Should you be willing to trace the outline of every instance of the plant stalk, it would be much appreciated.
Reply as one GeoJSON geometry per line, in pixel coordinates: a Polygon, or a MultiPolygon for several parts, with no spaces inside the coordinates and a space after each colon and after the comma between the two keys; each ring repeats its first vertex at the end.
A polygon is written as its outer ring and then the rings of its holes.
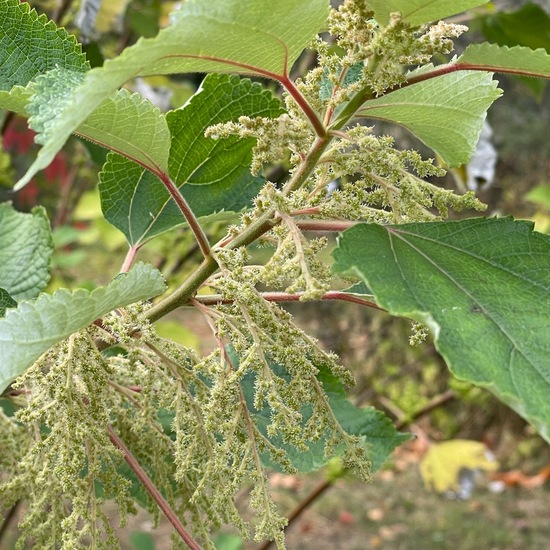
{"type": "MultiPolygon", "coordinates": [[[[373,308],[383,311],[385,311],[372,301],[366,300],[357,295],[352,294],[340,291],[328,291],[318,299],[322,301],[346,301],[373,308]]],[[[269,302],[289,302],[300,301],[304,293],[299,293],[291,294],[283,292],[265,292],[260,294],[263,299],[269,302]]],[[[195,296],[194,299],[204,305],[211,306],[219,304],[230,304],[231,300],[224,299],[221,294],[214,294],[210,295],[195,296]]]]}
{"type": "Polygon", "coordinates": [[[142,468],[121,439],[114,431],[112,427],[108,425],[107,430],[113,444],[124,453],[124,458],[137,477],[173,526],[184,542],[192,550],[201,550],[200,545],[195,541],[182,524],[177,516],[147,474],[142,468]]]}
{"type": "Polygon", "coordinates": [[[175,202],[185,218],[190,227],[205,258],[210,257],[211,253],[210,245],[206,235],[192,210],[174,182],[164,173],[156,173],[175,202]]]}
{"type": "MultiPolygon", "coordinates": [[[[283,192],[286,196],[303,186],[315,169],[321,157],[334,137],[324,126],[308,103],[290,79],[286,78],[280,81],[297,102],[315,127],[317,136],[303,162],[299,165],[283,188],[283,192]]],[[[154,322],[175,309],[187,303],[195,294],[201,285],[215,272],[218,267],[217,263],[211,255],[209,246],[203,262],[195,272],[175,291],[152,307],[146,314],[149,321],[154,322]]],[[[231,249],[249,245],[266,232],[276,223],[273,219],[277,212],[272,208],[264,212],[234,238],[224,240],[218,245],[231,249]]],[[[350,119],[362,103],[373,95],[368,88],[357,93],[346,106],[338,118],[330,127],[331,131],[338,130],[350,119]]],[[[188,209],[187,204],[173,183],[168,180],[175,190],[174,200],[179,197],[188,209]]],[[[195,233],[200,246],[200,236],[202,229],[197,221],[198,228],[195,233]]],[[[190,211],[190,220],[197,220],[190,211]]]]}

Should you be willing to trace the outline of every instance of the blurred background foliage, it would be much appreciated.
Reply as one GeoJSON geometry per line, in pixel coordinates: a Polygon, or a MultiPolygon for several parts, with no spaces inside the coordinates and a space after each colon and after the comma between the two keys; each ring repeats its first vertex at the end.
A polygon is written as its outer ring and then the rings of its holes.
{"type": "MultiPolygon", "coordinates": [[[[399,425],[409,427],[430,441],[461,439],[482,441],[494,452],[503,470],[518,469],[533,473],[541,470],[550,460],[549,448],[522,419],[482,389],[454,379],[430,342],[410,347],[411,323],[355,306],[337,303],[308,303],[287,306],[299,323],[319,338],[323,346],[338,353],[356,376],[355,400],[361,405],[373,405],[386,411],[399,425]]],[[[19,193],[12,193],[11,186],[33,161],[38,149],[24,120],[1,112],[2,144],[0,151],[0,201],[11,200],[20,211],[28,211],[38,203],[47,208],[54,231],[56,249],[52,266],[52,278],[48,292],[60,287],[92,287],[107,282],[124,259],[126,248],[124,236],[106,222],[101,213],[96,181],[107,151],[74,137],[52,163],[19,193]]],[[[494,157],[480,149],[479,166],[466,166],[449,174],[443,184],[463,189],[474,186],[488,206],[488,215],[508,215],[533,220],[538,231],[550,233],[550,94],[546,81],[496,76],[505,95],[492,106],[488,118],[492,134],[488,140],[494,157]]],[[[28,3],[78,36],[92,66],[98,66],[144,36],[153,36],[168,23],[168,15],[178,2],[154,0],[36,0],[28,3]]],[[[489,41],[508,46],[519,45],[550,50],[550,7],[548,2],[513,1],[496,1],[453,19],[471,27],[456,47],[459,52],[469,42],[489,41]]],[[[140,251],[140,257],[159,267],[173,286],[195,266],[200,257],[190,233],[182,228],[154,239],[140,251]]],[[[128,87],[141,93],[166,111],[183,105],[197,89],[202,75],[143,78],[128,83],[128,87]]],[[[209,348],[208,331],[181,310],[158,326],[163,333],[203,352],[209,348]]],[[[145,550],[156,547],[148,534],[134,532],[127,547],[145,550]]],[[[212,242],[221,236],[229,220],[217,218],[204,223],[212,242]]],[[[272,182],[285,177],[285,167],[272,167],[267,169],[272,182]]],[[[220,548],[239,548],[241,543],[228,536],[221,536],[220,548]]],[[[316,57],[307,52],[298,63],[300,70],[313,66],[316,57]]],[[[405,146],[416,145],[406,133],[391,130],[405,146]]],[[[428,548],[446,547],[435,543],[428,548]]]]}

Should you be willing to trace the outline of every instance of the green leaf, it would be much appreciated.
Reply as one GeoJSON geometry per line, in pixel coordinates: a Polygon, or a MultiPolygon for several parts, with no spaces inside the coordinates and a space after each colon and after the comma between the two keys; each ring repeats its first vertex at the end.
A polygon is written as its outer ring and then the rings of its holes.
{"type": "Polygon", "coordinates": [[[510,13],[500,11],[482,18],[482,31],[489,42],[512,47],[517,45],[524,46],[534,49],[543,48],[550,51],[550,18],[546,11],[536,4],[529,3],[510,13]]]}
{"type": "Polygon", "coordinates": [[[0,207],[0,287],[7,291],[13,299],[18,300],[34,298],[46,287],[50,277],[49,267],[53,244],[49,221],[44,208],[40,207],[34,208],[30,214],[17,212],[10,203],[2,203],[0,207]]]}
{"type": "Polygon", "coordinates": [[[26,88],[19,86],[14,86],[9,92],[0,90],[0,109],[11,111],[16,114],[25,116],[27,115],[26,106],[31,96],[31,92],[26,88]]]}
{"type": "Polygon", "coordinates": [[[473,65],[480,69],[489,71],[509,73],[521,75],[546,78],[550,78],[550,55],[543,49],[532,50],[526,47],[516,46],[511,48],[507,46],[501,46],[494,44],[484,43],[482,44],[472,44],[468,46],[462,55],[458,58],[456,62],[459,66],[463,66],[467,69],[473,65]]]}
{"type": "Polygon", "coordinates": [[[134,550],[156,550],[155,541],[151,534],[137,531],[132,531],[129,536],[129,540],[134,550]]]}
{"type": "Polygon", "coordinates": [[[104,102],[76,131],[78,135],[119,153],[155,172],[167,171],[168,165],[168,158],[171,140],[170,132],[163,113],[148,100],[136,93],[132,93],[122,88],[115,95],[104,102]]]}
{"type": "MultiPolygon", "coordinates": [[[[325,368],[321,366],[317,377],[322,384],[335,417],[345,431],[362,438],[372,464],[372,472],[379,470],[394,449],[399,445],[411,438],[410,434],[397,432],[392,422],[381,412],[372,407],[364,408],[355,407],[347,398],[344,386],[325,368]]],[[[243,379],[242,387],[248,407],[260,430],[276,447],[284,449],[289,459],[296,469],[301,472],[310,472],[318,470],[327,464],[328,459],[325,455],[325,436],[316,441],[308,443],[309,451],[304,451],[285,443],[280,436],[267,437],[267,429],[271,422],[271,410],[267,404],[261,411],[256,411],[253,405],[256,374],[248,373],[243,379]]],[[[277,376],[288,380],[289,374],[280,366],[271,363],[271,368],[277,376]]],[[[273,461],[268,453],[262,453],[262,462],[268,467],[280,469],[279,465],[273,461]]],[[[301,409],[304,425],[311,416],[311,406],[301,409]]],[[[238,359],[232,354],[232,359],[237,365],[238,359]]]]}
{"type": "Polygon", "coordinates": [[[204,216],[220,210],[239,210],[248,205],[250,200],[263,184],[263,179],[251,175],[249,169],[255,142],[253,138],[245,139],[235,136],[217,140],[204,137],[205,129],[215,124],[236,120],[241,116],[274,118],[284,113],[281,103],[270,91],[247,79],[226,75],[209,75],[205,79],[197,93],[185,107],[168,113],[167,120],[173,138],[169,162],[169,174],[176,184],[182,188],[182,192],[197,216],[204,216]]]}
{"type": "Polygon", "coordinates": [[[329,6],[328,0],[280,0],[274,3],[269,0],[250,0],[243,5],[242,0],[219,0],[214,4],[209,0],[189,0],[172,17],[172,25],[163,30],[153,39],[141,39],[134,45],[126,49],[119,57],[106,61],[104,65],[87,72],[85,81],[73,90],[72,99],[47,127],[51,130],[37,158],[17,186],[24,186],[36,172],[48,165],[67,139],[99,105],[129,79],[138,76],[192,72],[234,72],[284,80],[299,55],[325,23],[329,6]]]}
{"type": "Polygon", "coordinates": [[[534,425],[545,438],[550,442],[550,365],[550,334],[548,318],[548,298],[550,290],[550,237],[534,232],[532,223],[514,221],[510,218],[496,219],[477,218],[458,222],[441,222],[393,226],[359,225],[343,233],[334,255],[336,272],[357,274],[372,289],[379,305],[393,314],[419,320],[433,329],[437,348],[456,376],[487,388],[534,425]]]}
{"type": "Polygon", "coordinates": [[[82,71],[88,68],[84,55],[74,36],[70,36],[63,28],[57,28],[55,24],[44,16],[38,16],[35,10],[30,8],[28,3],[17,0],[0,0],[0,90],[8,91],[15,85],[25,86],[39,75],[58,67],[82,71]]]}
{"type": "Polygon", "coordinates": [[[412,25],[419,25],[448,17],[472,8],[485,4],[489,0],[366,0],[367,7],[375,13],[375,19],[380,23],[387,25],[390,19],[390,14],[394,12],[400,12],[404,21],[412,25]]]}
{"type": "Polygon", "coordinates": [[[0,348],[2,352],[2,361],[0,365],[0,393],[18,376],[25,372],[40,356],[56,343],[91,324],[95,320],[116,308],[159,295],[165,288],[165,283],[160,273],[151,266],[139,262],[129,273],[119,275],[105,287],[100,287],[91,292],[81,289],[71,292],[64,289],[57,291],[54,295],[42,294],[33,302],[22,301],[16,309],[9,309],[4,318],[0,319],[0,348]]]}
{"type": "MultiPolygon", "coordinates": [[[[123,89],[118,91],[114,96],[105,100],[97,110],[76,130],[77,134],[102,146],[118,152],[155,172],[167,171],[169,150],[171,141],[170,132],[162,112],[149,101],[136,94],[123,89]]],[[[52,125],[70,100],[74,86],[83,81],[83,73],[61,69],[55,69],[39,77],[31,86],[34,92],[26,108],[30,116],[29,126],[38,133],[36,140],[42,143],[49,138],[52,125]]],[[[19,184],[14,189],[20,189],[19,184]]]]}
{"type": "Polygon", "coordinates": [[[214,543],[216,550],[243,550],[244,546],[242,538],[236,535],[221,533],[214,538],[214,543]]]}
{"type": "Polygon", "coordinates": [[[101,207],[106,220],[122,232],[131,246],[137,247],[159,234],[186,221],[182,214],[159,179],[152,173],[122,156],[114,153],[109,153],[105,164],[99,176],[99,187],[101,202],[101,207]],[[139,200],[134,199],[139,196],[139,200]]]}
{"type": "MultiPolygon", "coordinates": [[[[238,211],[249,205],[265,181],[251,175],[249,169],[255,139],[241,139],[237,137],[215,140],[204,137],[205,129],[214,124],[238,119],[240,115],[274,117],[283,113],[280,102],[258,84],[249,80],[227,75],[208,75],[197,93],[183,108],[168,113],[167,122],[172,134],[172,144],[169,154],[169,173],[196,216],[201,217],[223,210],[238,211]]],[[[162,183],[157,177],[134,163],[115,154],[110,154],[100,176],[99,185],[102,209],[107,220],[124,233],[131,246],[139,246],[153,237],[185,222],[184,218],[162,183]]]]}
{"type": "Polygon", "coordinates": [[[397,90],[363,104],[357,115],[371,118],[378,118],[395,122],[407,128],[432,149],[451,167],[467,163],[474,151],[485,119],[487,110],[494,100],[499,97],[501,92],[491,74],[473,71],[457,71],[436,78],[425,80],[397,90]]]}
{"type": "Polygon", "coordinates": [[[4,316],[7,309],[12,308],[17,306],[17,303],[4,288],[0,288],[0,317],[4,316]]]}

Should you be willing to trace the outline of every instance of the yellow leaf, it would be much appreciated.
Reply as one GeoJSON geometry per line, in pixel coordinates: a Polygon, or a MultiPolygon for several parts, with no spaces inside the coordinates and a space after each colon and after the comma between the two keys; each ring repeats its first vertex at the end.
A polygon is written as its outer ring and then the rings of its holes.
{"type": "Polygon", "coordinates": [[[483,443],[475,441],[458,439],[450,441],[431,445],[420,465],[420,470],[425,486],[438,492],[453,491],[459,491],[459,472],[464,469],[490,471],[498,470],[498,463],[483,443]]]}

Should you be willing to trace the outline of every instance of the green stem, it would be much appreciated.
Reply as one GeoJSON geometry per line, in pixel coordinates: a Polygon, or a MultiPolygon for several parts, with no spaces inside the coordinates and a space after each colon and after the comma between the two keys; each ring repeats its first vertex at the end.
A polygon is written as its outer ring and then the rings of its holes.
{"type": "Polygon", "coordinates": [[[214,273],[218,266],[214,259],[210,256],[205,259],[194,273],[190,275],[182,285],[172,293],[148,310],[146,314],[147,319],[151,322],[155,321],[177,308],[186,303],[193,297],[195,293],[208,277],[214,273]]]}
{"type": "MultiPolygon", "coordinates": [[[[303,186],[315,169],[321,157],[334,137],[334,134],[329,133],[306,100],[290,80],[286,79],[283,83],[287,90],[298,103],[315,128],[317,136],[303,162],[299,165],[283,188],[283,192],[286,196],[303,186]]],[[[203,262],[195,272],[175,291],[148,310],[146,316],[152,323],[175,309],[188,303],[203,283],[217,270],[218,266],[214,258],[208,253],[203,262]]],[[[242,246],[248,246],[271,228],[275,223],[276,210],[272,208],[263,213],[235,237],[222,240],[218,245],[230,249],[235,249],[242,246]]],[[[352,117],[363,102],[373,95],[370,91],[366,89],[357,93],[344,108],[335,122],[331,125],[330,130],[339,130],[352,117]]]]}
{"type": "Polygon", "coordinates": [[[329,132],[340,130],[355,114],[361,106],[366,101],[374,98],[373,94],[370,87],[365,87],[354,95],[341,111],[332,123],[328,128],[329,132]]]}
{"type": "Polygon", "coordinates": [[[326,136],[316,138],[310,149],[304,161],[299,165],[297,169],[293,174],[291,178],[285,185],[283,189],[283,193],[286,197],[292,192],[300,188],[306,181],[314,170],[317,165],[319,160],[332,139],[333,135],[324,135],[326,136]]]}
{"type": "MultiPolygon", "coordinates": [[[[177,308],[189,302],[199,288],[218,268],[216,260],[209,254],[204,260],[197,270],[175,291],[148,310],[146,316],[152,323],[177,308]]],[[[264,212],[234,238],[222,241],[221,246],[231,249],[249,245],[270,229],[273,225],[273,219],[276,214],[275,209],[269,209],[264,212]]],[[[309,153],[304,161],[298,168],[285,186],[283,193],[287,194],[303,185],[314,170],[318,160],[330,142],[331,136],[323,138],[317,138],[311,148],[309,153]]]]}

